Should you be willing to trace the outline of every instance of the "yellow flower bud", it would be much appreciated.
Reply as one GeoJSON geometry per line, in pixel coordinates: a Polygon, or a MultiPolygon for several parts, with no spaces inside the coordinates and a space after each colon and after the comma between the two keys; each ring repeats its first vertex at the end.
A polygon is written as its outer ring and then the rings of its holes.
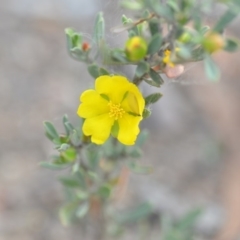
{"type": "Polygon", "coordinates": [[[138,36],[135,36],[131,38],[126,42],[125,48],[125,52],[128,59],[132,61],[138,61],[144,58],[147,52],[147,45],[146,41],[142,38],[138,36]]]}
{"type": "Polygon", "coordinates": [[[211,53],[215,52],[224,48],[225,45],[225,41],[221,34],[212,32],[207,34],[206,35],[203,40],[202,43],[203,48],[208,52],[211,53]]]}

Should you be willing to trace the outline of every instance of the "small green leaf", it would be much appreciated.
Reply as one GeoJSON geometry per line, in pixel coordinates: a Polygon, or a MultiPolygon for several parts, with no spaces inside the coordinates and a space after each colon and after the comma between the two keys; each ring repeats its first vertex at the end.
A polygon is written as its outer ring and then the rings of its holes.
{"type": "Polygon", "coordinates": [[[89,204],[90,203],[86,202],[82,204],[81,204],[76,211],[76,216],[79,218],[83,218],[87,213],[89,209],[89,204]]]}
{"type": "Polygon", "coordinates": [[[81,140],[79,135],[76,129],[74,129],[71,134],[70,137],[71,143],[75,146],[79,146],[81,144],[81,140]]]}
{"type": "Polygon", "coordinates": [[[72,147],[65,150],[66,151],[61,152],[61,156],[65,159],[66,162],[73,162],[75,159],[76,161],[77,153],[75,149],[75,148],[72,147]]]}
{"type": "Polygon", "coordinates": [[[239,42],[235,40],[231,39],[227,39],[225,43],[224,50],[230,52],[234,52],[238,50],[239,46],[239,42]]]}
{"type": "Polygon", "coordinates": [[[79,187],[80,185],[79,181],[75,178],[73,177],[63,177],[59,178],[60,182],[66,187],[75,188],[79,187]]]}
{"type": "Polygon", "coordinates": [[[99,68],[96,64],[92,64],[88,66],[88,71],[91,76],[96,79],[97,78],[99,77],[99,68]]]}
{"type": "Polygon", "coordinates": [[[70,147],[70,145],[65,143],[63,143],[63,145],[62,143],[58,149],[60,152],[65,151],[70,147]]]}
{"type": "Polygon", "coordinates": [[[131,10],[135,10],[137,11],[142,10],[143,6],[140,2],[135,2],[127,0],[121,2],[121,6],[127,9],[131,10]]]}
{"type": "Polygon", "coordinates": [[[136,69],[136,73],[135,73],[138,78],[139,76],[139,78],[143,76],[144,74],[148,73],[148,72],[150,68],[148,63],[144,62],[140,62],[137,67],[136,69]]]}
{"type": "Polygon", "coordinates": [[[59,212],[59,215],[61,222],[64,226],[68,226],[71,222],[71,221],[73,218],[76,210],[78,206],[78,202],[74,202],[70,203],[62,207],[59,212]]]}
{"type": "Polygon", "coordinates": [[[164,83],[164,82],[159,73],[155,72],[151,67],[149,74],[150,74],[150,76],[155,83],[160,85],[164,83]]]}
{"type": "Polygon", "coordinates": [[[143,119],[145,119],[149,117],[150,117],[151,113],[150,109],[145,108],[143,111],[142,115],[143,117],[143,119]]]}
{"type": "Polygon", "coordinates": [[[60,170],[65,169],[71,165],[65,163],[61,164],[60,163],[56,164],[56,163],[45,162],[41,162],[38,164],[42,167],[53,170],[60,170]]]}
{"type": "Polygon", "coordinates": [[[216,24],[213,29],[213,32],[219,32],[219,33],[223,32],[224,28],[231,22],[232,22],[234,18],[238,15],[238,8],[234,9],[228,9],[225,13],[219,20],[216,24]]]}
{"type": "Polygon", "coordinates": [[[149,166],[142,166],[138,164],[135,162],[130,162],[129,161],[128,166],[130,169],[131,170],[135,173],[140,174],[149,174],[153,172],[153,167],[149,166]]]}
{"type": "Polygon", "coordinates": [[[159,34],[160,30],[159,28],[159,24],[158,20],[154,19],[152,19],[148,22],[149,26],[149,29],[152,36],[156,35],[154,34],[159,34]]]}
{"type": "Polygon", "coordinates": [[[60,139],[58,134],[56,130],[51,122],[46,122],[48,121],[44,122],[44,126],[47,137],[51,139],[49,140],[59,140],[60,143],[60,139]]]}
{"type": "Polygon", "coordinates": [[[146,97],[145,98],[145,105],[147,105],[155,103],[162,97],[162,94],[160,93],[155,93],[151,94],[146,97]]]}
{"type": "Polygon", "coordinates": [[[162,38],[160,34],[158,33],[154,35],[151,40],[148,46],[148,54],[154,54],[158,52],[161,46],[162,42],[162,38]]]}
{"type": "Polygon", "coordinates": [[[207,26],[204,26],[201,28],[200,33],[202,36],[206,34],[204,33],[207,33],[210,29],[210,27],[206,25],[207,26]]]}
{"type": "Polygon", "coordinates": [[[95,42],[99,45],[102,40],[104,39],[105,29],[105,24],[103,16],[103,14],[101,11],[97,16],[95,22],[93,38],[95,42]]]}
{"type": "Polygon", "coordinates": [[[215,82],[215,81],[219,80],[220,76],[220,71],[218,67],[214,62],[210,56],[208,55],[206,55],[204,61],[204,65],[206,74],[209,79],[215,82]]]}
{"type": "Polygon", "coordinates": [[[135,208],[125,212],[120,212],[115,216],[117,221],[118,222],[122,224],[128,224],[126,223],[136,222],[145,218],[150,215],[150,214],[152,211],[152,206],[148,203],[144,203],[136,207],[135,208]]]}
{"type": "Polygon", "coordinates": [[[110,75],[108,71],[107,70],[103,68],[99,68],[99,76],[108,75],[110,75]]]}
{"type": "Polygon", "coordinates": [[[109,197],[111,193],[111,187],[110,186],[106,184],[107,185],[105,185],[101,187],[100,186],[99,192],[98,192],[101,197],[105,199],[109,198],[109,197]]]}
{"type": "Polygon", "coordinates": [[[157,83],[151,80],[145,79],[144,80],[145,82],[152,86],[160,88],[161,84],[157,83]]]}

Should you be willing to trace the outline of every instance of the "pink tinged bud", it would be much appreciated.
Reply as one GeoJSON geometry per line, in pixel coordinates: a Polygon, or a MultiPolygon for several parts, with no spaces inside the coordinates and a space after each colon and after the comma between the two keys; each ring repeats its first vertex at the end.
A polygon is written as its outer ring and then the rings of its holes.
{"type": "Polygon", "coordinates": [[[180,64],[175,65],[174,67],[166,66],[166,69],[165,67],[164,72],[168,78],[176,78],[180,76],[184,71],[184,66],[180,64]]]}

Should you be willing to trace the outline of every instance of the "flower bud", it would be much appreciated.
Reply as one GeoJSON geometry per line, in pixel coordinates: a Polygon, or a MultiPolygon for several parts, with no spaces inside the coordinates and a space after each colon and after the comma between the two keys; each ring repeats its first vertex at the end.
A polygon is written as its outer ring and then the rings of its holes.
{"type": "Polygon", "coordinates": [[[206,35],[202,41],[202,45],[205,50],[206,51],[210,53],[216,52],[217,51],[223,49],[225,45],[225,41],[221,34],[212,32],[207,34],[206,35]]]}
{"type": "Polygon", "coordinates": [[[90,50],[90,48],[91,48],[89,43],[85,42],[83,42],[82,45],[82,50],[85,52],[90,50]]]}
{"type": "Polygon", "coordinates": [[[147,52],[147,45],[146,41],[142,38],[138,36],[135,36],[131,38],[126,42],[125,48],[125,52],[128,59],[132,61],[138,61],[145,57],[145,56],[147,52]]]}

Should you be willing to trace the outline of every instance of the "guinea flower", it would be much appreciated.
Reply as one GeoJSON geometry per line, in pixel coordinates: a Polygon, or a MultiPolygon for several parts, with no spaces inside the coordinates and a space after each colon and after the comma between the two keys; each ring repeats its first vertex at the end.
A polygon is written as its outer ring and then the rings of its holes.
{"type": "Polygon", "coordinates": [[[78,109],[77,114],[81,117],[85,119],[82,129],[84,134],[87,136],[91,136],[91,142],[98,144],[103,144],[108,139],[111,133],[115,137],[122,143],[126,145],[133,145],[140,131],[139,126],[140,121],[143,119],[142,114],[145,104],[144,98],[138,88],[134,84],[129,82],[124,76],[111,76],[105,75],[97,78],[95,82],[95,89],[91,89],[84,91],[80,97],[81,102],[78,109]]]}

